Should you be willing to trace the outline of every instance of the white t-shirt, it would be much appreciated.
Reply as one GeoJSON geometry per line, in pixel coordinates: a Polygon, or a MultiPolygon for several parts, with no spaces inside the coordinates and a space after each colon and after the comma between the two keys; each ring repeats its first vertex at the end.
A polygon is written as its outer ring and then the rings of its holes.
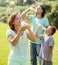
{"type": "MultiPolygon", "coordinates": [[[[20,38],[17,44],[15,45],[17,46],[13,46],[10,42],[11,49],[9,57],[9,60],[18,61],[28,61],[28,46],[27,33],[29,31],[25,30],[27,31],[24,31],[24,33],[20,38]]],[[[13,30],[9,29],[8,31],[7,29],[6,37],[7,35],[7,39],[9,35],[13,35],[15,38],[16,34],[13,30]]]]}

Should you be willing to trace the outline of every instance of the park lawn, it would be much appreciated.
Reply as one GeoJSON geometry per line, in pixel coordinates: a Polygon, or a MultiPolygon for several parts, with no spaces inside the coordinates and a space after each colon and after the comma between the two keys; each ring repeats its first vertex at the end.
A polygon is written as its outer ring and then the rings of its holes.
{"type": "MultiPolygon", "coordinates": [[[[0,24],[0,65],[7,65],[8,57],[10,50],[10,46],[8,40],[7,42],[6,33],[7,29],[9,28],[7,24],[1,23],[0,24]]],[[[58,65],[58,45],[57,41],[58,31],[57,31],[54,36],[55,43],[54,47],[53,56],[53,65],[58,65]]],[[[29,62],[29,64],[30,64],[30,63],[29,62]]],[[[38,63],[38,65],[39,65],[39,64],[38,63]]]]}

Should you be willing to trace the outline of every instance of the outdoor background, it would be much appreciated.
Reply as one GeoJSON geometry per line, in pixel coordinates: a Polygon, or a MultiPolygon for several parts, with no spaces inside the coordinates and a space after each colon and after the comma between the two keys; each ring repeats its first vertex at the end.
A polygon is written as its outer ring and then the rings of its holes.
{"type": "MultiPolygon", "coordinates": [[[[32,5],[37,6],[41,4],[45,7],[46,11],[46,13],[45,18],[46,16],[49,20],[50,25],[52,25],[56,26],[57,30],[58,28],[58,0],[0,0],[0,65],[7,65],[9,53],[10,51],[10,46],[8,41],[6,37],[6,32],[8,28],[9,28],[7,23],[8,17],[9,17],[11,13],[16,12],[22,12],[31,6],[34,6],[32,5]]],[[[58,65],[58,40],[57,42],[58,38],[57,40],[58,36],[58,31],[54,34],[53,38],[54,36],[55,43],[53,53],[53,65],[58,65]]],[[[34,14],[34,12],[29,12],[29,14],[34,14]]],[[[29,57],[30,59],[30,54],[29,57]]],[[[30,65],[30,60],[29,63],[30,65]]],[[[37,64],[39,65],[39,63],[37,64]]]]}

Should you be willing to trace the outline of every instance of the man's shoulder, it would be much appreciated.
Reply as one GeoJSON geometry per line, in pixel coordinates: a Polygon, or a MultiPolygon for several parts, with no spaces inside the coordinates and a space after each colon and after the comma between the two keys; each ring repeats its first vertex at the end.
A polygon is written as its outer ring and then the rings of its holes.
{"type": "Polygon", "coordinates": [[[48,18],[44,17],[41,19],[48,20],[48,18]]]}
{"type": "Polygon", "coordinates": [[[31,17],[37,17],[34,15],[28,15],[31,17]]]}

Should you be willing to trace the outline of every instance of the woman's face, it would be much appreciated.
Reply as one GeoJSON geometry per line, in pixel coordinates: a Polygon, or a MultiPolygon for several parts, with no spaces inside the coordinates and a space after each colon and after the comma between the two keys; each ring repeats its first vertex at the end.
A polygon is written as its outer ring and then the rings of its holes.
{"type": "Polygon", "coordinates": [[[42,13],[43,11],[41,6],[38,6],[37,9],[37,13],[42,13]]]}
{"type": "Polygon", "coordinates": [[[16,26],[21,26],[21,19],[20,14],[16,14],[18,15],[16,16],[13,24],[16,26]]]}

